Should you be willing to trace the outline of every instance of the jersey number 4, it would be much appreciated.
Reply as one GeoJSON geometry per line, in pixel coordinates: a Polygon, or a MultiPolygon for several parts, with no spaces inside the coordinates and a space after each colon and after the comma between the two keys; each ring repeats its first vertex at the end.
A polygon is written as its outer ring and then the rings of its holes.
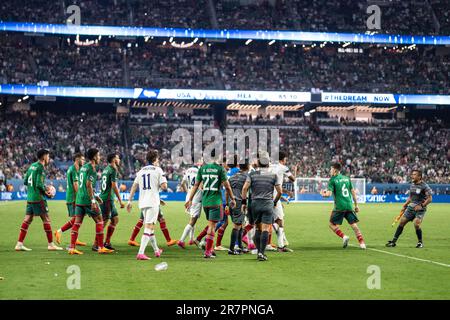
{"type": "Polygon", "coordinates": [[[151,174],[147,174],[142,176],[143,181],[143,185],[142,190],[146,190],[151,189],[151,179],[150,181],[151,174]]]}

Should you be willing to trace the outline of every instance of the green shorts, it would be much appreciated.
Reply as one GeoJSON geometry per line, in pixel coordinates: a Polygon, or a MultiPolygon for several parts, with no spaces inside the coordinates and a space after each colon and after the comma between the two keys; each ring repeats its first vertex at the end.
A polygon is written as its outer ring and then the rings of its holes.
{"type": "Polygon", "coordinates": [[[46,200],[43,200],[39,202],[27,202],[26,211],[26,215],[41,215],[46,214],[49,212],[47,202],[46,200]]]}
{"type": "Polygon", "coordinates": [[[263,223],[264,224],[271,224],[273,223],[274,211],[274,204],[273,200],[253,199],[251,205],[251,210],[255,224],[263,223]]]}
{"type": "Polygon", "coordinates": [[[215,207],[204,207],[204,211],[207,219],[209,221],[213,221],[217,222],[221,220],[223,218],[222,205],[215,207]]]}
{"type": "Polygon", "coordinates": [[[115,206],[115,205],[114,201],[108,200],[106,201],[105,201],[100,205],[101,213],[102,211],[103,220],[106,221],[106,220],[114,218],[116,216],[118,216],[118,212],[115,206]]]}
{"type": "Polygon", "coordinates": [[[409,221],[411,221],[415,219],[423,220],[423,219],[426,212],[426,208],[425,210],[415,211],[413,208],[409,207],[408,206],[403,216],[409,221]]]}
{"type": "Polygon", "coordinates": [[[83,215],[83,216],[87,214],[88,215],[91,217],[101,214],[101,211],[95,211],[91,210],[91,206],[89,205],[84,206],[78,205],[76,205],[75,211],[75,215],[83,215]]]}
{"type": "Polygon", "coordinates": [[[244,214],[242,213],[241,206],[241,201],[236,201],[236,207],[231,209],[230,210],[230,216],[233,223],[238,225],[243,224],[244,218],[244,214]]]}
{"type": "Polygon", "coordinates": [[[69,217],[71,217],[75,216],[75,203],[66,203],[67,208],[69,217]]]}
{"type": "Polygon", "coordinates": [[[335,225],[342,225],[343,219],[345,218],[349,224],[353,224],[359,222],[358,218],[355,212],[350,210],[344,211],[337,211],[333,210],[330,217],[330,222],[335,225]]]}

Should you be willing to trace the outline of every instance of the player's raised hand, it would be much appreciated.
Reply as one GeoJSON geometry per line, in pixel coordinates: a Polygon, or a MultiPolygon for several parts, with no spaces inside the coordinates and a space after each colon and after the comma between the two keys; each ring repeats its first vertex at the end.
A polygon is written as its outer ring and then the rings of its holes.
{"type": "Polygon", "coordinates": [[[230,204],[230,208],[235,208],[236,207],[236,203],[235,199],[231,199],[230,204]]]}
{"type": "Polygon", "coordinates": [[[360,211],[358,206],[355,206],[355,210],[353,210],[357,213],[360,211]]]}
{"type": "Polygon", "coordinates": [[[121,201],[119,201],[120,205],[120,207],[122,210],[125,206],[125,204],[121,201]]]}
{"type": "Polygon", "coordinates": [[[160,199],[160,204],[161,206],[165,206],[166,204],[166,202],[164,200],[160,199]]]}
{"type": "Polygon", "coordinates": [[[185,203],[185,207],[186,209],[190,209],[191,205],[192,205],[192,201],[188,200],[190,201],[186,201],[185,203]]]}
{"type": "Polygon", "coordinates": [[[129,201],[127,204],[126,208],[129,213],[131,212],[132,207],[132,203],[129,201]]]}

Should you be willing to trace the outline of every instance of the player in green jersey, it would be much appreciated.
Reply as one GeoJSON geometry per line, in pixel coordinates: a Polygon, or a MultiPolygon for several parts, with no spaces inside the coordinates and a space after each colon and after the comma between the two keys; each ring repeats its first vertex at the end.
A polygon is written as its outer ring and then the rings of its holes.
{"type": "Polygon", "coordinates": [[[342,167],[340,163],[334,163],[331,167],[331,178],[330,178],[327,190],[322,190],[320,194],[324,197],[330,197],[332,194],[334,198],[334,208],[330,217],[330,229],[343,239],[343,247],[346,248],[350,238],[344,234],[339,228],[345,218],[353,230],[359,242],[361,249],[367,249],[361,233],[357,225],[358,219],[356,214],[359,210],[357,201],[357,197],[350,178],[341,174],[342,167]],[[353,200],[355,207],[353,208],[352,200],[353,200]]]}
{"type": "MultiPolygon", "coordinates": [[[[194,197],[201,183],[203,192],[202,195],[202,203],[208,223],[207,229],[206,246],[204,258],[210,258],[214,257],[212,249],[215,247],[213,246],[216,223],[222,219],[222,198],[221,185],[225,187],[227,199],[230,199],[230,207],[234,208],[236,204],[234,195],[228,180],[225,169],[215,159],[204,165],[198,170],[196,181],[190,192],[189,197],[185,204],[186,209],[190,209],[194,197]]],[[[217,158],[214,150],[212,154],[212,158],[217,158]]]]}
{"type": "Polygon", "coordinates": [[[97,180],[97,176],[96,167],[100,162],[101,157],[98,149],[92,148],[87,151],[86,156],[89,162],[82,166],[79,173],[79,186],[75,202],[76,206],[75,211],[76,219],[71,232],[71,243],[69,251],[70,255],[79,254],[84,254],[75,248],[79,229],[83,221],[85,215],[89,215],[94,221],[96,225],[96,240],[100,247],[99,247],[97,252],[101,254],[107,254],[115,251],[103,247],[103,221],[98,202],[101,202],[101,199],[95,196],[94,192],[97,180]]]}
{"type": "Polygon", "coordinates": [[[53,243],[53,236],[50,219],[48,213],[48,207],[45,198],[46,197],[50,198],[54,196],[44,184],[45,178],[45,169],[48,165],[50,160],[50,154],[48,150],[42,149],[37,152],[38,161],[34,162],[28,169],[24,178],[24,184],[27,188],[27,201],[26,214],[21,226],[18,242],[15,247],[15,251],[31,251],[31,249],[27,248],[22,244],[27,234],[28,229],[33,220],[34,216],[40,216],[43,222],[44,230],[46,234],[48,242],[48,251],[63,250],[53,243]]]}
{"type": "MultiPolygon", "coordinates": [[[[68,230],[70,230],[75,222],[75,203],[76,195],[78,188],[78,174],[80,169],[84,164],[85,160],[84,156],[80,153],[76,153],[73,158],[74,164],[68,168],[66,175],[67,182],[66,193],[66,202],[68,213],[70,220],[54,233],[57,245],[61,243],[62,233],[68,230]]],[[[76,245],[85,247],[86,243],[85,243],[77,239],[76,245]]]]}
{"type": "Polygon", "coordinates": [[[107,222],[110,221],[107,229],[107,233],[104,245],[104,247],[113,250],[115,249],[111,245],[111,238],[119,221],[117,210],[114,203],[116,197],[122,210],[126,205],[122,202],[117,184],[119,168],[121,159],[117,153],[111,153],[107,158],[108,166],[103,170],[100,183],[101,190],[100,197],[103,203],[100,206],[103,215],[104,227],[106,227],[107,222]]]}

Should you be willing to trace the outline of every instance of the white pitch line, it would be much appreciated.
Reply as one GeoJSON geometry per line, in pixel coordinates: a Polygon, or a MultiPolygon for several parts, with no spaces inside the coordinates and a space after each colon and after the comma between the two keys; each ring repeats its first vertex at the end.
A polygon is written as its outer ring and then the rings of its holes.
{"type": "MultiPolygon", "coordinates": [[[[434,261],[430,260],[423,259],[409,256],[399,254],[386,251],[377,249],[370,248],[366,248],[366,250],[371,250],[377,252],[383,253],[396,256],[405,258],[418,261],[431,263],[434,264],[450,268],[450,265],[434,261]]],[[[359,246],[349,244],[351,245],[348,246],[357,247],[359,246]]]]}

